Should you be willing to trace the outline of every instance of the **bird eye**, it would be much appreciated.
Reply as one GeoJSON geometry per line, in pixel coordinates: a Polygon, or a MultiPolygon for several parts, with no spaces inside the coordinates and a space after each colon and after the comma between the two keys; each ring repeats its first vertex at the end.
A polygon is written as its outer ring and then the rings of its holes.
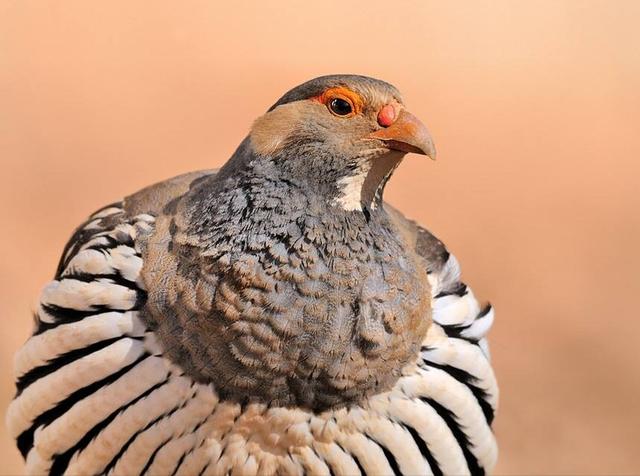
{"type": "Polygon", "coordinates": [[[350,102],[344,99],[336,97],[336,98],[331,99],[328,105],[330,110],[335,114],[339,116],[347,116],[353,113],[353,107],[350,102]]]}

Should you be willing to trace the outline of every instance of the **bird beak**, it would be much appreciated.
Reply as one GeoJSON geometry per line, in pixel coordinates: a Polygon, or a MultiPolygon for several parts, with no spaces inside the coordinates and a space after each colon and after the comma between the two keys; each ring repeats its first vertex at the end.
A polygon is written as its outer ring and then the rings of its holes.
{"type": "Polygon", "coordinates": [[[391,149],[406,152],[421,154],[435,160],[436,153],[432,138],[427,128],[417,117],[405,110],[401,109],[396,120],[389,126],[379,130],[369,135],[370,138],[381,140],[391,149]]]}

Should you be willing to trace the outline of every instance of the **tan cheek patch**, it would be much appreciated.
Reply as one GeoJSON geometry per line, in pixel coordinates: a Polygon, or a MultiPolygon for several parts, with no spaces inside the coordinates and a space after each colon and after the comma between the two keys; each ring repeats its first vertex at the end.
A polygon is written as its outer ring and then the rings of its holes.
{"type": "Polygon", "coordinates": [[[281,150],[287,145],[289,137],[294,133],[296,125],[300,119],[302,114],[300,101],[280,106],[255,120],[250,131],[250,137],[254,150],[260,155],[266,156],[271,155],[281,150]]]}

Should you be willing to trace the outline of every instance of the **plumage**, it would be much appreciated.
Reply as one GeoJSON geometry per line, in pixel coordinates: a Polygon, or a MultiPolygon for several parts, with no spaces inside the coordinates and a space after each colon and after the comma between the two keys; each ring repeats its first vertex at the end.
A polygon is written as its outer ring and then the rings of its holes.
{"type": "Polygon", "coordinates": [[[470,288],[461,282],[459,264],[436,237],[382,201],[383,187],[407,151],[435,154],[427,129],[407,112],[396,88],[377,80],[356,76],[329,76],[313,80],[285,94],[255,125],[229,162],[219,171],[192,172],[149,187],[95,212],[77,229],[63,253],[56,275],[41,293],[34,333],[14,357],[17,393],[6,414],[9,429],[26,461],[28,473],[87,474],[482,474],[492,470],[498,453],[491,427],[499,394],[489,358],[486,336],[493,321],[493,307],[480,307],[470,288]]]}

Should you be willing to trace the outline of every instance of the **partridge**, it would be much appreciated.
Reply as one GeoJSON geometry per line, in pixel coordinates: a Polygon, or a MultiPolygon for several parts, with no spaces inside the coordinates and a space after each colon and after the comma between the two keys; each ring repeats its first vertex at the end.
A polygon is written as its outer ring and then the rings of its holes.
{"type": "Polygon", "coordinates": [[[499,395],[490,363],[486,335],[493,321],[493,308],[479,305],[470,288],[461,282],[458,263],[437,238],[383,201],[384,186],[407,152],[435,157],[434,145],[425,126],[407,110],[397,89],[382,81],[352,74],[319,77],[290,90],[253,124],[248,135],[222,169],[185,174],[151,186],[95,212],[75,232],[63,252],[54,278],[41,292],[33,334],[15,355],[16,395],[9,407],[6,421],[31,474],[192,474],[276,475],[483,474],[493,469],[498,452],[491,426],[499,395]]]}

